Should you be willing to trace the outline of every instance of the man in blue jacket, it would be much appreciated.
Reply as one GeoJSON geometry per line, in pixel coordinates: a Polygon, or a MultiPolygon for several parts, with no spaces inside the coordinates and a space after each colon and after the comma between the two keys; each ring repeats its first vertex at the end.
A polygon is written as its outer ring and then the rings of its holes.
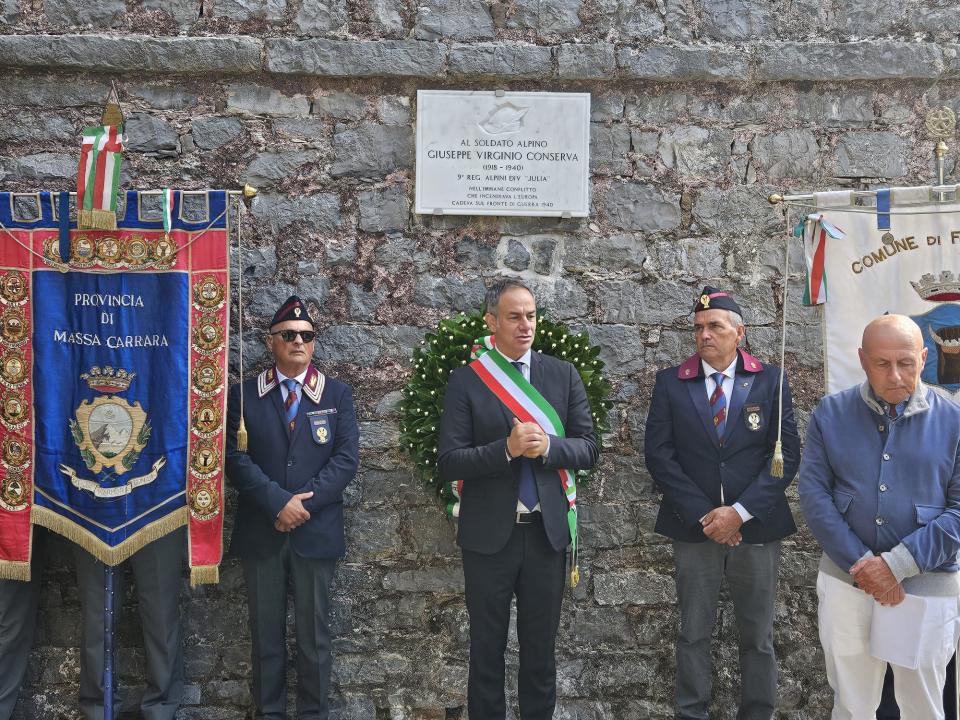
{"type": "Polygon", "coordinates": [[[960,633],[960,582],[956,557],[960,548],[960,407],[936,394],[919,380],[927,355],[920,328],[908,317],[888,314],[871,322],[864,331],[859,355],[867,382],[823,399],[811,417],[799,483],[801,506],[809,527],[824,549],[818,576],[819,624],[829,683],[834,690],[833,719],[872,717],[879,703],[887,661],[892,662],[896,699],[911,720],[943,719],[942,695],[946,666],[960,633]],[[874,607],[902,603],[906,593],[923,597],[918,610],[896,620],[899,636],[910,639],[911,647],[899,640],[897,659],[876,645],[887,629],[874,607]]]}
{"type": "Polygon", "coordinates": [[[782,477],[770,474],[778,434],[780,370],[762,363],[738,347],[745,335],[741,310],[730,294],[707,286],[696,301],[694,326],[697,352],[681,365],[658,372],[646,426],[645,453],[647,466],[663,497],[654,530],[673,539],[681,627],[676,646],[677,668],[675,700],[677,720],[707,720],[711,691],[711,642],[721,583],[725,577],[739,629],[741,690],[738,720],[771,720],[777,698],[777,667],[772,634],[781,539],[796,531],[784,493],[799,466],[799,441],[794,421],[789,385],[784,377],[782,405],[782,443],[784,462],[782,477]]]}
{"type": "Polygon", "coordinates": [[[302,300],[294,295],[279,308],[271,322],[266,342],[276,364],[242,384],[242,410],[240,385],[231,387],[228,404],[227,478],[240,493],[230,552],[241,557],[246,581],[252,640],[253,690],[257,719],[282,720],[286,719],[286,603],[288,581],[293,589],[297,650],[297,717],[303,720],[325,720],[328,716],[328,691],[332,661],[329,625],[329,591],[337,559],[345,553],[342,491],[353,478],[358,466],[358,428],[350,387],[324,375],[311,363],[315,339],[314,325],[302,300]],[[236,439],[242,413],[250,442],[247,451],[239,449],[236,439]]]}

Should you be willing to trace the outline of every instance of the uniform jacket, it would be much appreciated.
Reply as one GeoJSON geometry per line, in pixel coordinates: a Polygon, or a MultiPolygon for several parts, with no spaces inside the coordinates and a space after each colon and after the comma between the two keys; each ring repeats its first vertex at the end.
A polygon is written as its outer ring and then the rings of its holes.
{"type": "Polygon", "coordinates": [[[355,475],[358,465],[358,428],[350,386],[325,376],[311,365],[300,392],[301,398],[293,433],[288,430],[281,390],[272,368],[244,382],[244,418],[248,436],[248,451],[237,450],[236,435],[240,414],[239,384],[231,387],[228,402],[228,422],[226,472],[228,480],[239,492],[239,501],[230,548],[231,556],[265,557],[278,552],[288,535],[293,549],[303,557],[334,558],[344,555],[343,490],[355,475]],[[311,519],[288,534],[274,529],[276,517],[293,495],[310,491],[315,495],[302,503],[311,514],[311,519]]]}
{"type": "Polygon", "coordinates": [[[722,443],[715,432],[700,355],[695,354],[681,365],[661,371],[657,375],[646,426],[645,455],[647,467],[663,496],[655,527],[656,532],[677,540],[691,542],[706,541],[699,520],[714,508],[739,502],[753,517],[740,528],[744,543],[763,543],[780,539],[797,531],[784,492],[795,475],[800,459],[800,445],[794,418],[789,384],[784,378],[782,445],[784,460],[784,477],[772,477],[769,471],[777,437],[779,368],[764,365],[744,351],[739,349],[732,394],[728,401],[728,411],[722,443]]]}
{"type": "Polygon", "coordinates": [[[863,555],[888,552],[902,545],[916,565],[913,572],[956,572],[960,537],[960,406],[944,399],[921,383],[897,422],[890,422],[864,384],[824,398],[811,417],[800,475],[799,488],[802,511],[811,530],[830,559],[846,573],[863,555]],[[879,428],[884,426],[888,435],[884,446],[879,428]]]}
{"type": "MultiPolygon", "coordinates": [[[[466,550],[492,555],[505,546],[514,528],[519,487],[519,462],[507,460],[506,441],[511,431],[513,415],[482,382],[470,367],[462,367],[452,373],[446,391],[439,433],[438,469],[443,482],[463,480],[457,542],[466,550]]],[[[589,469],[596,463],[599,452],[586,393],[578,372],[570,363],[535,352],[531,353],[530,382],[555,409],[565,429],[566,438],[551,436],[547,461],[533,460],[544,526],[552,546],[558,551],[571,542],[567,520],[568,505],[557,469],[589,469]]]]}

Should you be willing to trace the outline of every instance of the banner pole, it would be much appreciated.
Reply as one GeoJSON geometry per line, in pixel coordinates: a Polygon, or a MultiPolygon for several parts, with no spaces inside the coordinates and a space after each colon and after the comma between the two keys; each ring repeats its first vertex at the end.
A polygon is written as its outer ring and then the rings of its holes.
{"type": "Polygon", "coordinates": [[[104,582],[105,595],[104,612],[104,655],[103,678],[104,700],[103,699],[104,720],[113,720],[113,701],[114,697],[113,688],[114,674],[113,670],[114,650],[114,567],[105,563],[104,582]]]}

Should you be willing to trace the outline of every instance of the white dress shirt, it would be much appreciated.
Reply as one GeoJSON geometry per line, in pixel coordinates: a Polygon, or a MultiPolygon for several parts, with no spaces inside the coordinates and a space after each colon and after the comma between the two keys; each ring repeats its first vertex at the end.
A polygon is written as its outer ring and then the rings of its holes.
{"type": "MultiPolygon", "coordinates": [[[[290,379],[282,373],[276,366],[275,371],[281,391],[284,404],[286,403],[287,397],[289,392],[283,380],[290,379]]],[[[306,375],[309,369],[309,367],[293,379],[298,383],[298,388],[302,388],[306,375]]]]}
{"type": "MultiPolygon", "coordinates": [[[[512,360],[502,353],[499,353],[511,363],[517,362],[521,363],[521,373],[526,380],[530,381],[530,370],[532,355],[532,349],[528,349],[521,357],[516,360],[512,360]]],[[[517,512],[525,513],[539,511],[540,509],[539,501],[534,508],[528,509],[518,498],[517,507],[517,512]]],[[[550,437],[548,433],[547,438],[548,445],[546,452],[540,457],[544,462],[549,452],[550,437]]],[[[508,460],[514,460],[510,456],[507,450],[508,460]]],[[[497,348],[495,352],[500,352],[497,348]]]]}
{"type": "MultiPolygon", "coordinates": [[[[705,388],[707,395],[708,403],[716,388],[716,383],[712,376],[717,372],[721,372],[723,376],[722,387],[726,402],[727,414],[726,421],[731,422],[729,411],[734,385],[738,355],[725,370],[720,371],[714,368],[706,361],[701,359],[702,366],[705,374],[705,388]]],[[[741,503],[737,502],[732,506],[740,516],[744,523],[754,517],[741,503]]],[[[721,485],[721,503],[723,503],[723,490],[721,485]]]]}

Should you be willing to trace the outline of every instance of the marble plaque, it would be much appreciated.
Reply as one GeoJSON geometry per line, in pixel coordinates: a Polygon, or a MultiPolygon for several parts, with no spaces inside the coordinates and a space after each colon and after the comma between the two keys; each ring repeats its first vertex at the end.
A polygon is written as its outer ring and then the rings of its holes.
{"type": "Polygon", "coordinates": [[[586,217],[589,213],[589,143],[590,93],[418,90],[417,105],[416,213],[431,214],[586,217]]]}

